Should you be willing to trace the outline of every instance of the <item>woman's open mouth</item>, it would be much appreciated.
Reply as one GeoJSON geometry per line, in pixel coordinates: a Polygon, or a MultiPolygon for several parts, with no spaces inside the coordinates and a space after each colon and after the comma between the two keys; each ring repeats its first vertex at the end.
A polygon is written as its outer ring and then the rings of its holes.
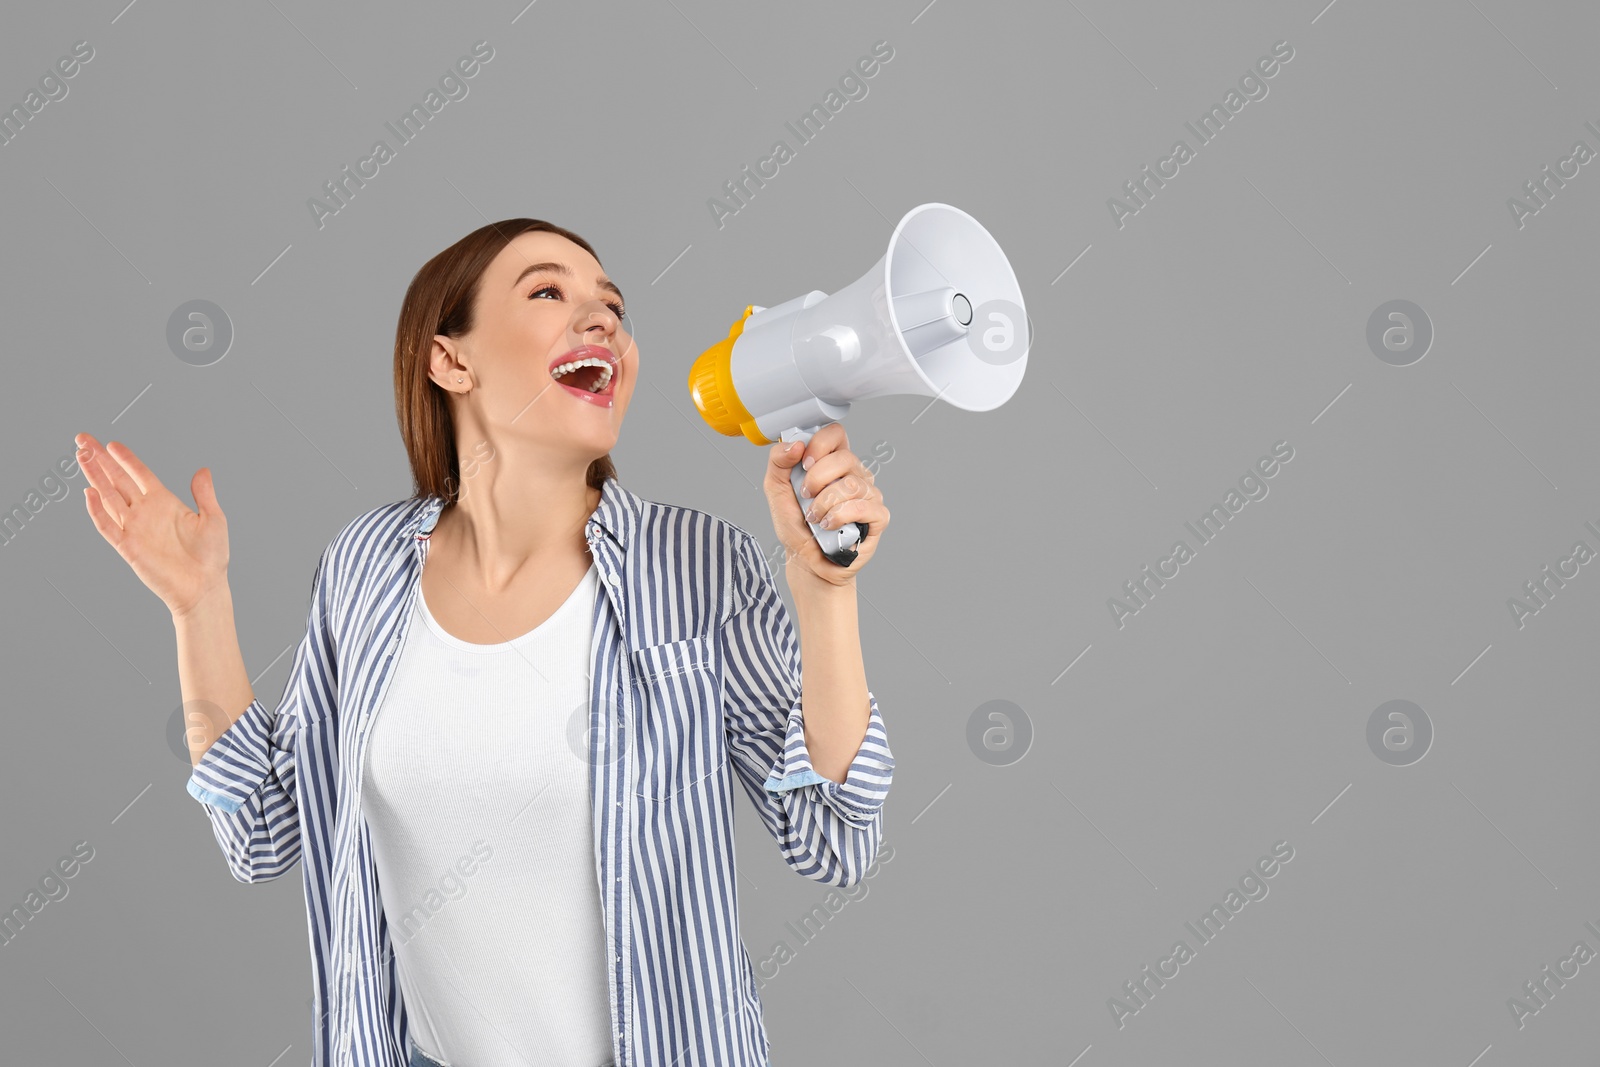
{"type": "Polygon", "coordinates": [[[607,349],[594,345],[583,345],[556,358],[550,365],[550,375],[571,396],[597,406],[608,408],[613,406],[614,385],[621,361],[616,355],[607,349]]]}

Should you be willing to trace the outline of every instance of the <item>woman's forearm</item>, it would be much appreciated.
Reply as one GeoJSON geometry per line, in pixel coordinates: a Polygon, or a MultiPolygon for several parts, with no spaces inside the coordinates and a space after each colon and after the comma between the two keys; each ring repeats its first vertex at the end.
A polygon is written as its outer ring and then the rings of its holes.
{"type": "Polygon", "coordinates": [[[185,735],[193,764],[198,764],[210,746],[255,700],[236,633],[230,587],[225,583],[183,615],[172,615],[176,635],[180,688],[184,709],[185,735]]]}
{"type": "Polygon", "coordinates": [[[823,581],[796,563],[786,567],[786,574],[795,602],[800,637],[802,670],[802,710],[806,744],[814,771],[835,782],[842,782],[865,737],[871,713],[859,634],[857,594],[853,584],[839,586],[823,581]]]}

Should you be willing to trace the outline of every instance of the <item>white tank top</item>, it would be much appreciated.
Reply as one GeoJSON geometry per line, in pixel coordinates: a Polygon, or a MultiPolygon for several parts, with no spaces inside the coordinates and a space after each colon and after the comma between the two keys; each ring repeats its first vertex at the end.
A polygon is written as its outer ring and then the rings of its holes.
{"type": "Polygon", "coordinates": [[[605,945],[586,750],[591,640],[597,581],[593,564],[565,602],[540,626],[510,641],[486,645],[461,641],[439,627],[418,589],[411,628],[365,750],[363,804],[411,1036],[424,1053],[444,1064],[472,1067],[605,1067],[613,1062],[605,945]]]}

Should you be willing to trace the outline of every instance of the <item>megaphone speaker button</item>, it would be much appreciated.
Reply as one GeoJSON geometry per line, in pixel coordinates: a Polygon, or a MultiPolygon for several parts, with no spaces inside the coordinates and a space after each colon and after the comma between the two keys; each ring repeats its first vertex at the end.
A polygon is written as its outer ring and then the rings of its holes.
{"type": "Polygon", "coordinates": [[[973,310],[970,301],[964,294],[956,293],[952,299],[952,308],[957,321],[964,326],[969,326],[973,320],[973,310]]]}

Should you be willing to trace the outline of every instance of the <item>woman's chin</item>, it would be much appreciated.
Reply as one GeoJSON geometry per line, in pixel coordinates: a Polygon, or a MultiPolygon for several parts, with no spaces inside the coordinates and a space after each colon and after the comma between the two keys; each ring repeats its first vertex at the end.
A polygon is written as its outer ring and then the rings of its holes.
{"type": "Polygon", "coordinates": [[[620,435],[615,427],[604,427],[581,430],[564,439],[565,446],[585,456],[591,461],[602,458],[612,451],[617,445],[620,435]]]}

